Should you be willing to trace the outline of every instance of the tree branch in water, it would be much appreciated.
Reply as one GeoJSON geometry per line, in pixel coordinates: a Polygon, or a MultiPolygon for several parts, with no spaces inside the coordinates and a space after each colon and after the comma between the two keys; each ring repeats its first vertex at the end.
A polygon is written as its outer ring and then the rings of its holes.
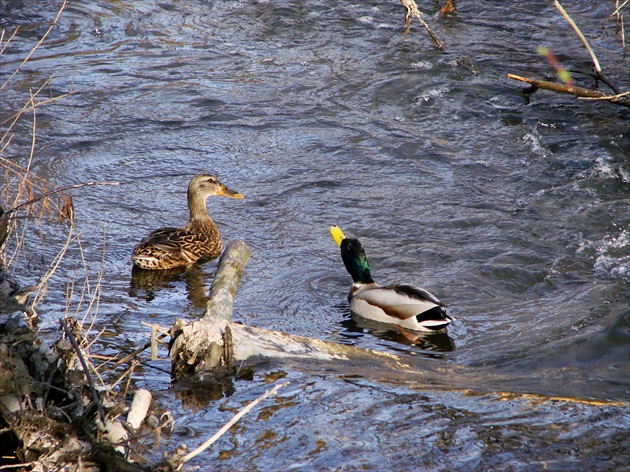
{"type": "Polygon", "coordinates": [[[544,89],[558,92],[571,94],[578,97],[596,99],[607,101],[624,106],[630,107],[630,99],[627,93],[612,95],[608,95],[605,93],[600,91],[553,82],[538,80],[524,77],[513,74],[508,74],[509,78],[527,83],[532,86],[528,93],[532,93],[539,89],[544,89]]]}
{"type": "Polygon", "coordinates": [[[596,90],[573,86],[572,82],[560,83],[539,80],[528,78],[513,74],[508,74],[509,78],[527,83],[531,85],[530,89],[525,92],[532,93],[539,89],[544,89],[562,93],[566,93],[571,94],[579,98],[592,99],[611,102],[623,106],[630,107],[630,101],[629,92],[622,92],[604,76],[599,62],[594,52],[586,38],[575,23],[557,0],[554,0],[553,4],[569,24],[576,33],[587,50],[591,58],[595,72],[592,74],[595,79],[607,85],[614,93],[612,95],[596,90]]]}

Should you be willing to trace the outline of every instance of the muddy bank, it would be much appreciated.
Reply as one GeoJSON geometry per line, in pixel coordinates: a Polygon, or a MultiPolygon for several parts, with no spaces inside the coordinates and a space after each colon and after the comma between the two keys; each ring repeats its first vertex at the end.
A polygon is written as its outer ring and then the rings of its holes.
{"type": "MultiPolygon", "coordinates": [[[[132,450],[133,440],[125,444],[125,455],[118,451],[106,439],[107,433],[99,423],[99,410],[104,402],[107,406],[106,421],[119,417],[125,405],[113,399],[105,403],[105,398],[109,392],[103,391],[98,400],[98,405],[92,396],[86,375],[78,365],[77,354],[68,338],[60,338],[52,347],[37,337],[24,323],[19,316],[14,316],[0,324],[0,452],[1,462],[7,466],[14,466],[16,470],[75,470],[88,471],[111,470],[144,470],[141,466],[133,464],[125,458],[138,457],[138,453],[132,450]]],[[[73,320],[73,332],[80,336],[80,330],[77,323],[73,320]]]]}

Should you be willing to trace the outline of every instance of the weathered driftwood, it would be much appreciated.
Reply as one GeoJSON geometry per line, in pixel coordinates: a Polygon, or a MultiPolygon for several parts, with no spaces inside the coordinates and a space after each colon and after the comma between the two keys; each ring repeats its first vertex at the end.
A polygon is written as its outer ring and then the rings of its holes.
{"type": "Polygon", "coordinates": [[[261,359],[297,359],[313,361],[332,361],[349,360],[374,362],[381,366],[388,364],[404,371],[409,367],[395,355],[353,347],[285,333],[233,323],[231,317],[234,300],[244,267],[249,257],[249,248],[244,241],[234,241],[228,245],[221,258],[214,278],[206,311],[203,318],[190,324],[178,319],[172,331],[174,340],[171,347],[172,374],[175,379],[203,371],[224,371],[231,368],[232,364],[261,359]]]}
{"type": "Polygon", "coordinates": [[[135,393],[132,403],[127,416],[127,423],[132,426],[134,430],[139,430],[148,413],[150,405],[151,405],[152,397],[151,393],[145,389],[138,389],[135,393]]]}
{"type": "Polygon", "coordinates": [[[461,373],[466,370],[456,366],[425,362],[421,359],[404,359],[394,354],[351,346],[239,324],[232,321],[232,309],[238,286],[250,253],[247,244],[242,241],[233,241],[228,245],[220,259],[210,293],[210,299],[203,317],[191,323],[178,319],[171,330],[172,336],[171,350],[172,376],[174,381],[200,373],[202,377],[219,378],[224,375],[230,375],[243,366],[271,360],[281,361],[285,365],[292,365],[299,369],[306,369],[310,372],[325,372],[351,376],[362,375],[377,379],[396,379],[433,385],[440,384],[455,371],[461,373]]]}
{"type": "Polygon", "coordinates": [[[172,376],[176,379],[197,372],[218,369],[222,366],[229,366],[230,361],[229,350],[230,343],[224,344],[224,337],[229,338],[230,330],[232,323],[231,314],[235,296],[245,266],[249,257],[250,251],[246,243],[242,241],[233,241],[228,246],[221,257],[210,292],[210,298],[208,302],[205,314],[200,320],[192,323],[187,323],[180,319],[176,321],[172,330],[171,358],[172,362],[172,376]]]}

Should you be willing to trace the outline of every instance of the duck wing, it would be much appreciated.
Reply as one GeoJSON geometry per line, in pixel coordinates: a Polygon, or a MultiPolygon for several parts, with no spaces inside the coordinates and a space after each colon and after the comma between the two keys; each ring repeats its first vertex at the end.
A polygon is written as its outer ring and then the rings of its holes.
{"type": "Polygon", "coordinates": [[[137,245],[137,249],[145,247],[151,247],[158,251],[162,251],[166,253],[175,253],[180,252],[187,246],[196,244],[200,238],[195,234],[184,230],[180,228],[166,227],[154,231],[141,240],[141,242],[137,245]]]}
{"type": "Polygon", "coordinates": [[[421,288],[408,285],[393,285],[370,289],[357,293],[355,297],[379,308],[384,311],[387,315],[401,320],[405,320],[416,316],[424,312],[433,308],[446,306],[439,301],[436,297],[429,292],[421,288]]]}
{"type": "Polygon", "coordinates": [[[169,269],[194,263],[201,259],[216,257],[221,249],[220,240],[212,242],[204,235],[187,231],[184,229],[168,227],[154,231],[144,238],[135,248],[132,254],[132,259],[137,266],[143,269],[169,269]]]}
{"type": "Polygon", "coordinates": [[[402,284],[390,286],[384,288],[392,288],[397,292],[404,295],[408,296],[410,300],[423,301],[427,301],[433,303],[438,306],[442,307],[446,307],[447,305],[442,303],[440,300],[428,291],[422,288],[410,285],[402,284]]]}

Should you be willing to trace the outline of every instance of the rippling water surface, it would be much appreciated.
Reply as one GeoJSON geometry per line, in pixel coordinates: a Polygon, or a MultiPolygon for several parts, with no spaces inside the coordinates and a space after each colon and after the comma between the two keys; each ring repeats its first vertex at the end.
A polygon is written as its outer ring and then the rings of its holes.
{"type": "MultiPolygon", "coordinates": [[[[170,326],[177,317],[193,319],[201,315],[216,262],[161,281],[131,279],[130,249],[145,233],[160,226],[183,224],[187,216],[185,190],[191,176],[200,171],[214,171],[226,185],[246,195],[246,200],[209,199],[209,208],[226,241],[243,238],[253,250],[239,289],[234,318],[247,324],[395,353],[427,366],[427,378],[411,378],[358,365],[355,378],[313,367],[270,365],[249,382],[237,382],[234,395],[215,402],[168,389],[169,375],[146,367],[135,383],[163,392],[158,397],[195,435],[172,438],[172,443],[201,444],[243,404],[261,394],[270,378],[287,376],[293,383],[275,401],[244,421],[196,461],[220,469],[418,469],[613,470],[626,462],[628,451],[629,334],[628,281],[630,277],[628,185],[630,178],[627,110],[540,91],[527,99],[506,73],[550,78],[554,73],[535,48],[550,47],[583,87],[594,85],[583,73],[592,69],[586,51],[549,2],[459,2],[456,16],[436,21],[433,1],[420,5],[447,49],[439,53],[418,24],[404,36],[403,9],[397,2],[188,1],[170,2],[144,1],[70,2],[48,39],[2,94],[2,122],[24,104],[29,92],[51,76],[49,94],[75,93],[37,110],[37,143],[31,172],[60,186],[88,181],[120,181],[119,187],[96,186],[74,192],[75,216],[92,284],[102,270],[96,329],[104,330],[100,347],[105,353],[133,349],[147,340],[142,321],[170,326]],[[334,223],[363,241],[376,279],[383,283],[406,282],[424,286],[448,304],[456,320],[448,334],[410,340],[387,328],[351,319],[345,296],[351,281],[327,230],[334,223]]],[[[60,2],[39,2],[36,10],[20,2],[0,1],[1,22],[8,31],[21,28],[2,57],[1,83],[12,73],[54,18],[60,2]]],[[[628,90],[627,64],[612,24],[602,28],[614,2],[580,2],[565,6],[589,38],[607,75],[628,90]]],[[[68,232],[61,226],[31,224],[32,236],[15,270],[24,283],[36,283],[63,245],[68,232]]],[[[86,277],[78,246],[71,246],[38,309],[45,330],[65,311],[67,280],[86,277]]],[[[32,122],[21,123],[5,156],[24,165],[29,152],[32,122]]]]}

